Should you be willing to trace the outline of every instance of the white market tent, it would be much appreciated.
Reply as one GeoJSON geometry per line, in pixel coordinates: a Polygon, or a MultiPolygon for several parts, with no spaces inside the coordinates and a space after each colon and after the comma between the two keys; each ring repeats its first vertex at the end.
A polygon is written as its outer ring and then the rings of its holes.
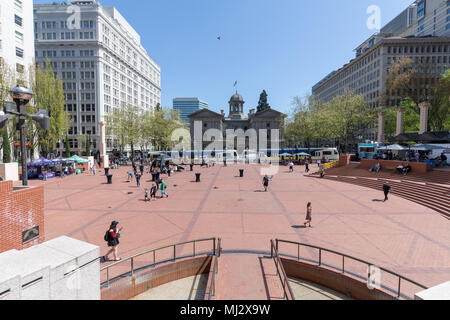
{"type": "Polygon", "coordinates": [[[421,144],[417,144],[419,145],[413,145],[415,146],[411,147],[411,150],[426,151],[438,150],[442,150],[446,148],[443,147],[434,145],[421,144]]]}
{"type": "Polygon", "coordinates": [[[379,148],[377,149],[380,150],[384,150],[399,151],[408,150],[409,148],[396,144],[392,145],[379,148]]]}

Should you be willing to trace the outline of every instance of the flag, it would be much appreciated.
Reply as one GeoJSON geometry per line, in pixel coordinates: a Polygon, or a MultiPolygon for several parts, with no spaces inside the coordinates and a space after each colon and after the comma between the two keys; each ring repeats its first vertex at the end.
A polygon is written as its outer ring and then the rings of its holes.
{"type": "Polygon", "coordinates": [[[234,87],[236,87],[238,83],[237,80],[236,82],[235,80],[234,87]]]}

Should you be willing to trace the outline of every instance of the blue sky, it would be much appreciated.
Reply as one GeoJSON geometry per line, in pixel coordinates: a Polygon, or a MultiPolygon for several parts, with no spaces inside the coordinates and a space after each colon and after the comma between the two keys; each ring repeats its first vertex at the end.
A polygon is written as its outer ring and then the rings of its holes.
{"type": "MultiPolygon", "coordinates": [[[[143,45],[154,60],[160,65],[162,72],[162,106],[172,108],[172,99],[178,97],[198,97],[208,103],[213,111],[228,110],[228,100],[234,92],[233,82],[238,81],[238,92],[244,97],[246,110],[256,107],[261,91],[266,90],[272,107],[286,113],[290,112],[292,97],[310,94],[312,86],[333,70],[337,69],[354,57],[354,49],[376,31],[367,29],[366,22],[369,17],[365,10],[371,5],[378,5],[381,9],[382,26],[411,4],[412,0],[223,0],[101,0],[103,6],[115,6],[141,36],[143,45]],[[220,34],[222,40],[216,40],[220,34]]],[[[36,0],[35,3],[50,3],[54,1],[36,0]]]]}

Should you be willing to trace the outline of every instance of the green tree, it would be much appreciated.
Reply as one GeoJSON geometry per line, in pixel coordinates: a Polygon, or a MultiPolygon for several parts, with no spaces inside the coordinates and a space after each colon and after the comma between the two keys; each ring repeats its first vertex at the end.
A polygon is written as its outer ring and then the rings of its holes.
{"type": "Polygon", "coordinates": [[[268,96],[265,90],[263,90],[263,91],[260,95],[260,96],[257,108],[257,112],[263,111],[269,109],[270,109],[270,104],[269,106],[267,98],[268,96]]]}
{"type": "Polygon", "coordinates": [[[446,131],[450,130],[450,69],[447,69],[443,76],[439,80],[434,88],[434,93],[432,103],[431,102],[432,107],[430,110],[430,129],[433,131],[446,131]]]}
{"type": "Polygon", "coordinates": [[[107,125],[107,134],[119,138],[122,150],[124,147],[129,145],[131,149],[131,158],[133,166],[134,164],[134,148],[139,142],[142,132],[143,111],[139,107],[129,104],[125,104],[120,107],[111,109],[113,110],[105,117],[107,125]]]}
{"type": "MultiPolygon", "coordinates": [[[[403,129],[404,133],[415,133],[419,131],[420,115],[417,111],[415,107],[415,102],[409,99],[405,99],[400,102],[400,107],[404,109],[403,118],[403,129]]],[[[397,121],[397,113],[396,108],[389,108],[385,110],[386,114],[385,121],[385,133],[386,137],[394,137],[396,133],[397,121]]]]}
{"type": "Polygon", "coordinates": [[[90,137],[88,136],[86,136],[86,155],[87,157],[91,156],[91,150],[90,137]]]}
{"type": "Polygon", "coordinates": [[[61,80],[53,71],[50,63],[46,62],[43,68],[36,67],[31,70],[32,89],[34,93],[34,103],[29,106],[29,112],[35,113],[40,109],[48,110],[50,114],[50,131],[45,131],[31,121],[28,121],[29,125],[29,138],[32,143],[31,137],[37,136],[40,149],[44,155],[54,150],[57,142],[61,140],[63,136],[67,131],[71,123],[70,115],[64,110],[65,98],[61,80]]]}
{"type": "Polygon", "coordinates": [[[71,154],[69,142],[68,136],[66,134],[65,141],[65,157],[68,158],[72,155],[71,154]]]}
{"type": "Polygon", "coordinates": [[[329,137],[338,141],[337,143],[342,146],[344,152],[349,151],[349,144],[355,144],[357,140],[357,137],[361,136],[364,132],[374,124],[376,117],[374,110],[370,108],[362,95],[358,95],[351,91],[346,91],[345,93],[336,97],[325,104],[325,110],[321,110],[324,118],[323,124],[329,131],[329,137]]]}
{"type": "Polygon", "coordinates": [[[176,142],[172,141],[172,134],[175,129],[182,128],[187,128],[187,123],[182,121],[178,112],[174,110],[170,109],[156,109],[146,120],[144,126],[143,125],[144,131],[143,135],[147,138],[151,139],[152,143],[156,150],[161,151],[165,151],[170,150],[174,146],[176,142]]]}
{"type": "Polygon", "coordinates": [[[10,163],[11,161],[11,156],[10,139],[8,133],[8,131],[6,127],[5,126],[2,130],[2,137],[3,157],[3,163],[10,163]]]}

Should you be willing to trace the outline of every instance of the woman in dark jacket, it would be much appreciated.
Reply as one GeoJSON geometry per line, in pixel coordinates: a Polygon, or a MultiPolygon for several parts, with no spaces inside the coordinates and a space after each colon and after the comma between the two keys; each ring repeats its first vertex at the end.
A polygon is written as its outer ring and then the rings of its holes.
{"type": "Polygon", "coordinates": [[[118,248],[120,235],[120,231],[124,228],[118,229],[117,225],[118,226],[119,222],[115,221],[113,221],[109,229],[108,238],[108,247],[110,247],[111,248],[105,256],[103,257],[104,261],[109,261],[108,256],[112,253],[113,253],[114,259],[113,261],[120,261],[121,259],[122,258],[118,258],[118,248]]]}

